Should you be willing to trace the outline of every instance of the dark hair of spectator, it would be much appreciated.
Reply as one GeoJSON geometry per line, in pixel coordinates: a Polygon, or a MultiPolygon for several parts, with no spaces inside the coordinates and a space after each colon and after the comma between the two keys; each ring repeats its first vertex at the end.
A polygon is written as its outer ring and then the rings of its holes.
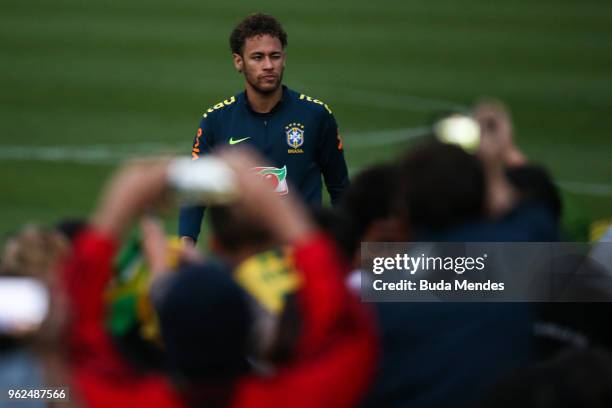
{"type": "Polygon", "coordinates": [[[245,248],[254,246],[259,247],[273,241],[269,231],[257,221],[244,214],[240,209],[233,206],[212,206],[210,209],[210,219],[213,232],[218,243],[222,245],[223,249],[230,252],[234,252],[245,248]]]}
{"type": "Polygon", "coordinates": [[[287,35],[278,20],[272,16],[260,13],[256,13],[248,16],[237,25],[232,32],[229,40],[232,53],[241,55],[243,50],[244,44],[247,39],[262,35],[269,35],[274,38],[278,38],[282,44],[283,50],[287,45],[287,35]]]}
{"type": "Polygon", "coordinates": [[[169,370],[179,383],[195,384],[207,381],[222,381],[234,379],[248,370],[246,358],[251,317],[246,294],[231,278],[231,270],[223,264],[211,260],[201,264],[184,264],[170,280],[165,297],[156,306],[162,329],[162,336],[170,364],[169,370]]]}
{"type": "Polygon", "coordinates": [[[355,239],[359,244],[359,237],[351,235],[352,227],[351,220],[347,214],[339,208],[321,207],[312,207],[311,212],[312,217],[318,227],[334,240],[345,261],[349,261],[352,257],[356,248],[355,239]]]}
{"type": "Polygon", "coordinates": [[[67,218],[61,220],[55,225],[55,229],[61,233],[72,243],[80,232],[85,229],[87,225],[87,221],[83,219],[73,218],[67,218]]]}
{"type": "Polygon", "coordinates": [[[484,215],[485,201],[485,181],[484,172],[481,164],[475,156],[469,154],[458,146],[432,141],[410,152],[399,163],[399,175],[401,194],[400,201],[401,211],[411,227],[417,232],[425,230],[440,230],[463,223],[477,220],[484,215]]]}
{"type": "Polygon", "coordinates": [[[391,217],[395,208],[395,201],[398,185],[398,169],[394,164],[379,164],[366,169],[355,177],[344,194],[339,209],[348,217],[348,230],[345,235],[347,252],[352,255],[357,249],[363,236],[371,225],[376,221],[391,217]]]}

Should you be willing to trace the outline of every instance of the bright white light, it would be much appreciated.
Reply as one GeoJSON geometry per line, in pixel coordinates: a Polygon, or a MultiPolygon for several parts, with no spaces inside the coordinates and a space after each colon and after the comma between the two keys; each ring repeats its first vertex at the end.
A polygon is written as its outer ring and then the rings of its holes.
{"type": "Polygon", "coordinates": [[[438,122],[435,126],[435,133],[442,142],[458,145],[467,151],[473,153],[478,148],[480,140],[480,128],[477,122],[473,119],[467,116],[461,115],[453,115],[438,122]]]}
{"type": "Polygon", "coordinates": [[[0,331],[5,331],[9,332],[15,329],[34,328],[41,324],[48,312],[49,308],[49,294],[45,286],[39,281],[35,279],[22,277],[0,277],[0,331]]]}

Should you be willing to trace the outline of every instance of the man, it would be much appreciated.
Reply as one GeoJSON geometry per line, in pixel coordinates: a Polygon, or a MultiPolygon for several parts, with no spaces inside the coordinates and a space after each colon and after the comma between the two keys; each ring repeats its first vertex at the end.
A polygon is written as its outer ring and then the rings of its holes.
{"type": "MultiPolygon", "coordinates": [[[[230,45],[236,70],[244,75],[245,91],[213,106],[205,112],[193,143],[192,157],[195,161],[202,155],[221,147],[238,145],[251,145],[263,155],[272,167],[255,167],[257,171],[275,187],[276,192],[283,195],[293,188],[308,204],[316,206],[321,204],[322,174],[333,205],[338,202],[342,192],[348,184],[348,174],[337,124],[329,107],[321,101],[296,92],[282,85],[286,56],[287,35],[277,20],[269,15],[253,14],[244,19],[233,31],[230,37],[230,45]]],[[[204,210],[203,206],[182,207],[179,222],[179,234],[185,242],[195,243],[199,234],[204,210]]]]}

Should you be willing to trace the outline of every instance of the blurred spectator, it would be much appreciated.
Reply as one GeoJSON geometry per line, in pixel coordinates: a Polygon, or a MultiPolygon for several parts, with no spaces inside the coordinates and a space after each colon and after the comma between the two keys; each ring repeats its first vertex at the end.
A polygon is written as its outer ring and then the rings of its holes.
{"type": "Polygon", "coordinates": [[[406,226],[402,224],[396,210],[397,190],[399,185],[398,168],[394,163],[386,163],[369,167],[357,175],[346,191],[339,206],[333,210],[321,209],[316,212],[317,222],[335,239],[349,263],[349,274],[347,278],[347,283],[353,292],[359,292],[361,285],[361,242],[389,242],[405,240],[407,235],[406,226]]]}
{"type": "Polygon", "coordinates": [[[166,162],[133,164],[124,168],[112,179],[102,197],[89,225],[77,235],[71,255],[66,262],[64,269],[65,288],[70,304],[71,313],[66,333],[69,366],[74,387],[87,406],[130,406],[145,403],[149,406],[167,407],[180,405],[180,399],[168,381],[164,377],[140,372],[123,359],[107,333],[104,323],[105,315],[104,292],[113,271],[112,262],[122,235],[137,216],[163,198],[166,190],[166,162]]]}
{"type": "Polygon", "coordinates": [[[211,233],[210,243],[213,254],[231,265],[231,273],[235,281],[245,290],[251,314],[249,342],[247,353],[254,370],[265,372],[275,369],[276,365],[291,358],[297,345],[297,340],[303,323],[299,308],[297,294],[301,285],[300,274],[295,268],[292,258],[291,248],[278,241],[270,232],[268,227],[258,218],[253,217],[239,204],[210,207],[211,233]]]}
{"type": "MultiPolygon", "coordinates": [[[[64,307],[60,298],[50,298],[49,288],[57,287],[56,275],[53,271],[59,261],[68,249],[68,240],[56,231],[39,227],[30,224],[8,239],[1,257],[2,261],[0,276],[0,388],[5,392],[9,389],[39,389],[52,384],[65,386],[67,379],[64,373],[61,355],[58,351],[61,345],[60,333],[62,328],[64,307]]],[[[23,407],[43,407],[46,403],[38,401],[23,401],[23,407]]],[[[7,399],[5,393],[0,400],[0,408],[11,407],[15,403],[7,399]]]]}
{"type": "Polygon", "coordinates": [[[234,205],[218,206],[211,206],[211,215],[210,220],[212,229],[211,242],[211,248],[213,252],[234,266],[257,253],[266,251],[279,245],[279,243],[270,234],[265,225],[261,225],[260,220],[253,219],[238,206],[234,205]]]}
{"type": "MultiPolygon", "coordinates": [[[[552,241],[558,240],[558,202],[553,185],[543,172],[523,174],[525,158],[512,141],[509,119],[497,106],[478,105],[475,114],[482,130],[480,143],[475,156],[456,146],[433,141],[418,147],[399,162],[399,213],[411,228],[412,235],[404,237],[415,241],[466,242],[552,241]],[[505,174],[510,166],[515,177],[513,184],[505,174]]],[[[364,405],[392,407],[408,406],[415,407],[444,406],[463,407],[472,406],[488,388],[510,371],[532,361],[534,357],[533,323],[534,315],[529,304],[408,303],[380,303],[376,304],[382,339],[382,356],[375,384],[364,405]]]]}
{"type": "MultiPolygon", "coordinates": [[[[8,243],[3,258],[3,270],[14,275],[26,275],[43,284],[49,296],[49,311],[40,327],[35,327],[31,334],[35,344],[47,345],[46,352],[40,359],[46,375],[46,386],[70,386],[72,402],[89,406],[130,406],[144,403],[150,406],[166,407],[179,406],[181,401],[163,377],[139,373],[120,356],[104,327],[105,310],[104,291],[111,275],[113,257],[119,240],[132,219],[142,212],[144,208],[158,201],[165,189],[165,163],[134,165],[126,168],[116,176],[101,199],[97,210],[89,225],[64,229],[73,240],[72,245],[56,231],[28,228],[8,243]]],[[[19,388],[19,384],[13,384],[11,388],[19,388]]]]}
{"type": "Polygon", "coordinates": [[[518,371],[508,378],[498,384],[478,406],[482,408],[489,407],[501,408],[508,407],[541,408],[580,408],[584,407],[601,408],[612,406],[612,356],[607,352],[600,349],[589,349],[565,353],[549,361],[532,366],[518,371]]]}
{"type": "Polygon", "coordinates": [[[393,163],[373,165],[357,175],[345,193],[341,202],[340,210],[349,220],[345,237],[347,252],[354,268],[358,267],[360,263],[360,242],[388,242],[397,241],[401,238],[406,239],[406,227],[400,223],[396,213],[397,199],[396,195],[400,182],[397,166],[393,163]]]}
{"type": "Polygon", "coordinates": [[[478,102],[473,109],[473,116],[478,123],[481,131],[481,143],[479,147],[479,153],[495,151],[498,159],[506,167],[511,167],[522,166],[528,163],[525,156],[515,143],[513,131],[513,126],[510,113],[503,103],[499,101],[491,99],[485,99],[478,102]],[[484,140],[485,144],[481,144],[484,140]]]}
{"type": "MultiPolygon", "coordinates": [[[[600,248],[596,247],[588,254],[567,255],[556,262],[557,267],[554,272],[558,296],[554,302],[542,303],[537,305],[537,319],[534,329],[537,341],[539,359],[543,361],[553,358],[564,352],[574,350],[581,350],[591,346],[612,351],[612,333],[608,327],[612,296],[612,276],[610,272],[611,263],[606,259],[602,259],[597,256],[600,248]]],[[[610,248],[609,243],[606,249],[609,254],[610,248]]]]}
{"type": "Polygon", "coordinates": [[[417,237],[421,234],[431,231],[442,231],[454,226],[479,221],[485,214],[485,178],[481,163],[474,157],[457,146],[436,142],[432,142],[412,150],[400,163],[399,169],[400,189],[400,209],[417,237]]]}
{"type": "Polygon", "coordinates": [[[208,261],[204,263],[191,263],[182,265],[176,275],[171,276],[165,286],[158,314],[169,364],[170,375],[189,406],[227,406],[232,399],[236,384],[236,379],[251,372],[247,359],[251,321],[252,317],[247,300],[247,295],[231,277],[231,269],[218,262],[208,261]]]}
{"type": "Polygon", "coordinates": [[[527,202],[538,202],[546,207],[558,222],[561,218],[563,207],[558,189],[554,183],[549,173],[544,167],[530,164],[511,167],[506,169],[506,176],[511,184],[518,192],[520,201],[527,202]]]}
{"type": "Polygon", "coordinates": [[[231,401],[231,405],[240,407],[281,406],[311,407],[316,406],[334,407],[353,406],[363,394],[371,375],[376,344],[369,316],[355,298],[346,290],[338,254],[329,239],[317,231],[305,210],[291,195],[283,199],[262,188],[258,178],[248,170],[256,165],[251,157],[237,151],[226,155],[224,159],[236,172],[240,193],[240,210],[252,220],[257,220],[265,227],[276,242],[295,246],[292,255],[302,283],[297,295],[303,323],[295,352],[290,361],[279,366],[266,376],[248,373],[236,379],[240,371],[240,355],[246,340],[245,336],[244,317],[249,310],[244,299],[244,293],[228,274],[217,274],[217,279],[224,279],[224,283],[218,282],[219,292],[233,293],[233,306],[228,310],[213,306],[220,295],[196,300],[198,293],[214,293],[216,285],[211,285],[204,279],[206,267],[199,266],[201,273],[178,273],[171,280],[159,305],[163,337],[176,372],[185,376],[184,390],[192,403],[204,401],[207,396],[199,390],[209,389],[212,372],[204,365],[192,361],[224,361],[213,354],[228,355],[234,353],[232,372],[225,372],[226,395],[218,396],[217,402],[231,401]],[[220,346],[226,341],[228,330],[236,335],[230,344],[220,346]],[[199,329],[203,327],[219,327],[215,330],[199,329]],[[220,319],[225,323],[219,326],[215,324],[220,319]]]}

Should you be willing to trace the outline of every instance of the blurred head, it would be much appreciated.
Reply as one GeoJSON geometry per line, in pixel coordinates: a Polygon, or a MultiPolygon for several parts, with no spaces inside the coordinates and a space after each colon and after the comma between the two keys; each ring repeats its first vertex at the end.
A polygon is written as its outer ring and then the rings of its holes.
{"type": "Polygon", "coordinates": [[[473,109],[473,116],[480,126],[481,134],[481,142],[478,153],[481,157],[491,156],[495,156],[495,160],[499,160],[504,166],[508,167],[524,165],[526,162],[526,157],[515,143],[511,116],[509,111],[505,105],[499,101],[491,99],[485,99],[477,103],[473,109]]]}
{"type": "Polygon", "coordinates": [[[187,384],[195,384],[210,381],[221,382],[234,379],[247,370],[246,358],[251,317],[245,292],[231,279],[231,270],[219,263],[209,261],[205,263],[182,265],[178,272],[171,277],[164,296],[157,304],[163,341],[165,345],[170,367],[177,378],[187,384]]]}
{"type": "Polygon", "coordinates": [[[237,264],[246,258],[262,251],[269,249],[276,244],[266,226],[249,216],[247,212],[243,211],[238,203],[233,205],[219,206],[212,206],[210,209],[210,217],[212,229],[211,245],[215,254],[223,258],[231,264],[237,264]]]}
{"type": "Polygon", "coordinates": [[[264,94],[272,93],[278,89],[281,84],[285,65],[285,48],[287,44],[287,35],[278,21],[274,17],[260,13],[256,13],[247,17],[237,25],[230,35],[230,45],[236,70],[244,75],[248,90],[264,94]]]}
{"type": "Polygon", "coordinates": [[[407,154],[399,163],[400,196],[399,205],[402,216],[406,218],[408,223],[415,232],[427,230],[440,230],[459,224],[476,220],[482,217],[484,213],[485,197],[485,180],[483,171],[480,161],[457,146],[435,142],[428,142],[407,154]]]}
{"type": "Polygon", "coordinates": [[[345,192],[339,209],[348,219],[347,226],[348,230],[345,236],[349,253],[354,257],[359,248],[360,242],[364,241],[377,242],[388,242],[406,239],[406,229],[400,223],[396,215],[397,196],[399,184],[398,167],[394,164],[379,164],[368,168],[360,173],[352,180],[351,184],[345,192]]]}
{"type": "MultiPolygon", "coordinates": [[[[28,225],[19,232],[8,239],[3,250],[0,267],[0,283],[4,288],[13,287],[20,293],[20,300],[26,298],[31,299],[19,309],[9,313],[16,318],[11,322],[1,322],[0,335],[5,335],[17,338],[28,338],[33,337],[42,342],[53,342],[57,341],[66,318],[66,305],[59,277],[59,269],[64,258],[68,255],[70,248],[70,243],[67,237],[57,230],[49,229],[35,225],[28,225]]],[[[18,304],[13,302],[12,306],[17,308],[18,304]]]]}
{"type": "Polygon", "coordinates": [[[66,237],[58,231],[52,229],[48,229],[37,225],[27,225],[18,233],[9,238],[6,243],[2,255],[2,273],[5,275],[33,277],[39,279],[44,282],[47,282],[55,276],[55,271],[60,261],[66,254],[69,248],[69,243],[66,237]]]}

